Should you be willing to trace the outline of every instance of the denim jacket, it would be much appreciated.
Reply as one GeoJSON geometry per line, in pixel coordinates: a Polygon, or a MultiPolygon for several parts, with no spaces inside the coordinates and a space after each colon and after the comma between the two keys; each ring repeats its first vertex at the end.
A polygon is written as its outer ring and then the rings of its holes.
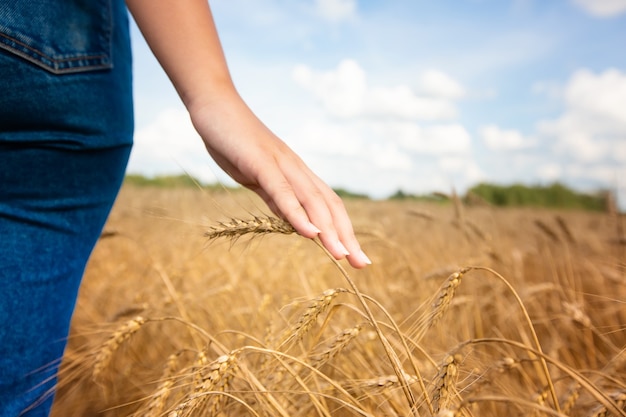
{"type": "Polygon", "coordinates": [[[128,14],[123,0],[0,0],[0,106],[0,144],[13,141],[32,142],[51,141],[66,147],[95,148],[116,146],[132,142],[133,118],[132,112],[131,59],[128,14]]]}

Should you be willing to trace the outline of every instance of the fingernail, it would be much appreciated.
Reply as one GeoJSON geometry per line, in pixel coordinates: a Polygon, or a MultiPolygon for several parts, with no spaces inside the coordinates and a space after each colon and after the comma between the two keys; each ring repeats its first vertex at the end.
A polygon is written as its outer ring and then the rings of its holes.
{"type": "Polygon", "coordinates": [[[317,234],[320,234],[321,232],[321,230],[314,225],[315,224],[309,222],[310,229],[317,234]]]}
{"type": "Polygon", "coordinates": [[[373,264],[372,263],[368,256],[361,250],[360,250],[359,255],[360,259],[366,264],[369,265],[373,264]]]}
{"type": "Polygon", "coordinates": [[[347,250],[343,244],[339,241],[337,241],[337,246],[342,253],[342,254],[346,256],[350,255],[349,251],[347,250]]]}

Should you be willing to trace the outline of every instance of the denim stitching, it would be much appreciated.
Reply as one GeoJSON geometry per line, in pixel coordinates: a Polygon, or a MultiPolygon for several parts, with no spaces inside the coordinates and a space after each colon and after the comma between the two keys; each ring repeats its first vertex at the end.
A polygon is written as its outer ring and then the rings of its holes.
{"type": "Polygon", "coordinates": [[[82,72],[96,70],[108,69],[112,68],[112,44],[113,18],[112,14],[113,10],[112,0],[103,0],[105,6],[101,8],[100,16],[104,26],[97,33],[101,45],[109,51],[98,54],[89,54],[86,52],[78,52],[75,54],[60,54],[56,57],[46,53],[32,44],[26,43],[9,34],[4,31],[0,30],[0,48],[8,51],[54,74],[60,74],[82,72]]]}

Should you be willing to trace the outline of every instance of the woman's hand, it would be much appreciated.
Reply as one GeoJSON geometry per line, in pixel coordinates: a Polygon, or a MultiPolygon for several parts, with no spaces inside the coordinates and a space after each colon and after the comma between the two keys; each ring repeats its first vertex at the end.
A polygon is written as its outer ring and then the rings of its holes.
{"type": "Polygon", "coordinates": [[[194,126],[201,136],[211,156],[235,180],[259,194],[274,212],[285,219],[302,235],[309,238],[319,236],[322,243],[336,259],[346,258],[353,267],[360,268],[370,263],[356,240],[349,217],[341,200],[325,183],[316,176],[288,146],[271,132],[252,112],[237,93],[231,79],[207,0],[172,1],[168,0],[125,0],[151,49],[168,75],[190,113],[194,126]]]}
{"type": "Polygon", "coordinates": [[[362,268],[371,262],[362,251],[354,234],[350,220],[341,199],[317,176],[305,164],[288,146],[271,132],[249,109],[233,89],[214,97],[206,103],[189,109],[195,127],[202,137],[209,152],[216,162],[237,182],[257,193],[267,204],[273,212],[285,219],[303,236],[310,238],[318,236],[323,244],[336,259],[346,258],[353,267],[362,268]]]}

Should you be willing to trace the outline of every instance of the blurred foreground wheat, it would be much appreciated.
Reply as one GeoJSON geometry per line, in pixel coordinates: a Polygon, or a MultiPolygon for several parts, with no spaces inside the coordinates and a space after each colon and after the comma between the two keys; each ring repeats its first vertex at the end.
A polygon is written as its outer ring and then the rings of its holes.
{"type": "Polygon", "coordinates": [[[624,218],[615,215],[531,210],[499,210],[486,207],[453,207],[410,202],[347,201],[362,244],[374,263],[365,270],[352,272],[330,258],[318,244],[293,234],[289,224],[259,213],[261,205],[246,193],[201,195],[196,191],[125,187],[87,271],[62,369],[53,416],[493,416],[508,415],[559,416],[626,416],[626,278],[625,249],[616,231],[623,230],[624,218]]]}

